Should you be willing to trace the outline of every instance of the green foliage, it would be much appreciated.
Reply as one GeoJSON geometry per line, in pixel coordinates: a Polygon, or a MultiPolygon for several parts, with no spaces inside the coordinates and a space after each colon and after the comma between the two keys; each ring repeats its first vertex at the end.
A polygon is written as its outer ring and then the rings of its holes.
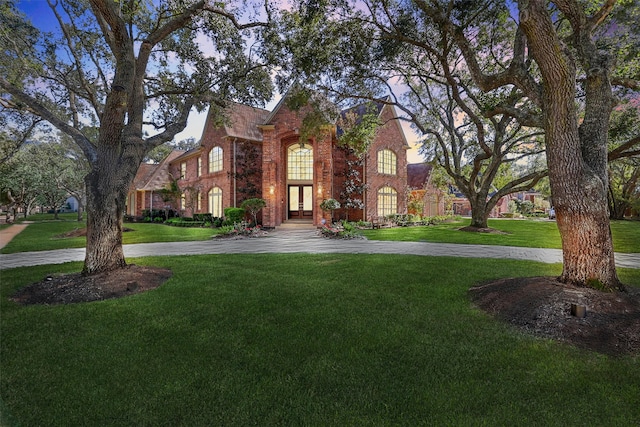
{"type": "Polygon", "coordinates": [[[640,129],[640,107],[637,102],[627,100],[612,113],[609,131],[609,152],[615,154],[615,158],[609,162],[609,190],[608,199],[611,218],[621,220],[630,208],[640,212],[640,158],[637,154],[640,149],[640,140],[630,146],[629,141],[638,140],[638,129],[640,129]]]}
{"type": "Polygon", "coordinates": [[[516,206],[516,212],[517,212],[523,215],[527,216],[532,214],[534,209],[534,205],[531,201],[527,200],[522,201],[522,200],[517,199],[513,199],[514,202],[516,206]]]}
{"type": "Polygon", "coordinates": [[[339,224],[324,225],[320,230],[320,232],[323,237],[335,239],[351,239],[362,238],[362,235],[359,233],[355,224],[346,220],[342,220],[339,224]]]}
{"type": "Polygon", "coordinates": [[[81,0],[46,1],[44,19],[49,21],[46,33],[36,31],[4,1],[0,7],[2,55],[0,62],[0,102],[4,108],[13,108],[44,119],[73,139],[85,155],[90,165],[92,179],[88,180],[90,218],[101,216],[109,219],[90,229],[96,250],[87,251],[87,272],[112,268],[123,263],[118,251],[112,251],[113,243],[117,244],[118,222],[128,189],[135,177],[137,168],[151,149],[169,141],[185,128],[190,111],[208,109],[212,115],[234,102],[262,105],[271,98],[273,89],[262,30],[266,25],[258,15],[267,16],[266,3],[254,9],[244,2],[237,3],[185,2],[180,1],[142,2],[105,1],[94,7],[81,0]],[[6,33],[11,28],[19,31],[6,33]]]}
{"type": "Polygon", "coordinates": [[[196,148],[199,146],[199,142],[193,137],[192,137],[176,142],[167,142],[156,147],[148,153],[144,161],[151,161],[154,163],[161,163],[173,150],[177,150],[188,151],[196,148]]]}
{"type": "Polygon", "coordinates": [[[327,211],[334,211],[332,210],[340,209],[340,203],[336,200],[332,198],[328,198],[330,199],[325,199],[321,202],[320,207],[322,210],[327,211]]]}
{"type": "Polygon", "coordinates": [[[285,101],[287,105],[292,111],[296,111],[302,117],[301,124],[299,131],[299,139],[300,143],[304,143],[313,138],[322,138],[327,136],[327,126],[331,126],[334,121],[338,113],[336,105],[320,92],[307,89],[299,85],[296,85],[288,90],[285,101]]]}
{"type": "Polygon", "coordinates": [[[158,191],[161,196],[162,200],[166,203],[174,203],[180,198],[182,193],[182,189],[180,188],[178,183],[178,179],[170,179],[166,187],[158,191]]]}
{"type": "Polygon", "coordinates": [[[265,200],[261,198],[252,198],[243,201],[240,207],[246,212],[250,214],[253,219],[254,225],[257,225],[257,215],[263,208],[267,206],[267,204],[265,200]]]}
{"type": "Polygon", "coordinates": [[[337,123],[339,131],[338,140],[338,145],[349,148],[359,158],[363,156],[368,150],[370,146],[374,141],[381,123],[376,105],[373,102],[355,107],[344,112],[338,119],[337,123]]]}
{"type": "Polygon", "coordinates": [[[245,216],[245,210],[242,208],[229,207],[224,209],[224,213],[225,221],[230,224],[238,223],[243,221],[245,216]]]}

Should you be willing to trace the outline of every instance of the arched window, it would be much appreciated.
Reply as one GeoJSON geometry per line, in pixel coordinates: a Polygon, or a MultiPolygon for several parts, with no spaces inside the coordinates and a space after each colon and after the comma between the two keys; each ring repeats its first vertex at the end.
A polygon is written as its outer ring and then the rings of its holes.
{"type": "Polygon", "coordinates": [[[392,188],[387,186],[388,187],[383,187],[378,190],[377,199],[377,208],[378,216],[384,216],[393,214],[397,213],[397,194],[396,190],[392,188]]]}
{"type": "Polygon", "coordinates": [[[397,171],[396,160],[396,156],[394,152],[388,149],[384,149],[377,152],[378,172],[382,174],[396,175],[397,171]]]}
{"type": "Polygon", "coordinates": [[[305,144],[300,145],[298,144],[294,144],[288,148],[287,168],[287,176],[289,180],[313,180],[313,150],[312,146],[305,144]]]}
{"type": "Polygon", "coordinates": [[[223,169],[223,151],[221,147],[216,146],[211,149],[209,153],[209,173],[212,173],[220,171],[223,169]]]}
{"type": "Polygon", "coordinates": [[[213,217],[223,217],[222,198],[222,189],[218,187],[215,187],[210,190],[208,194],[209,204],[209,211],[213,217]]]}

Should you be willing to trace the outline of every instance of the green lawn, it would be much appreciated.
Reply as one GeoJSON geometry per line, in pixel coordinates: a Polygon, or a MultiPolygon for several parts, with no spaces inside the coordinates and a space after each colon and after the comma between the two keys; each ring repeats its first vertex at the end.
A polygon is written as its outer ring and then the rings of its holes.
{"type": "MultiPolygon", "coordinates": [[[[5,424],[16,419],[23,426],[91,425],[110,426],[154,425],[183,426],[310,425],[314,426],[381,425],[578,425],[637,426],[640,422],[640,359],[628,356],[614,358],[523,334],[473,308],[466,294],[472,285],[501,277],[560,274],[560,266],[530,262],[384,255],[357,255],[263,254],[141,258],[135,263],[170,267],[175,275],[158,290],[116,300],[61,306],[16,306],[6,298],[18,288],[50,274],[80,270],[81,263],[15,269],[2,272],[0,311],[2,372],[0,386],[5,424]]],[[[640,287],[640,270],[619,270],[624,282],[640,287]]]]}
{"type": "MultiPolygon", "coordinates": [[[[560,236],[555,221],[525,220],[489,220],[489,227],[502,231],[507,234],[470,233],[457,231],[459,228],[469,225],[468,219],[431,226],[411,227],[401,227],[373,230],[364,230],[363,233],[369,240],[421,241],[437,243],[458,243],[546,248],[561,248],[560,236]]],[[[640,253],[640,221],[612,221],[611,226],[615,251],[626,253],[640,253]]]]}
{"type": "MultiPolygon", "coordinates": [[[[549,248],[561,248],[559,233],[555,222],[534,220],[490,220],[489,225],[508,234],[467,233],[458,231],[460,227],[468,225],[468,219],[434,226],[412,227],[401,227],[377,230],[361,230],[362,234],[373,240],[420,241],[443,243],[459,243],[549,248]]],[[[68,220],[64,221],[41,221],[30,225],[4,248],[0,253],[9,253],[84,247],[86,243],[86,238],[60,238],[56,236],[75,229],[85,227],[84,223],[68,220]]],[[[124,226],[134,230],[123,234],[124,244],[178,241],[207,240],[217,233],[217,229],[203,228],[184,228],[145,223],[125,223],[124,226]]],[[[615,221],[611,224],[614,241],[614,247],[617,252],[640,253],[640,221],[615,221]]]]}
{"type": "MultiPolygon", "coordinates": [[[[87,226],[84,222],[80,223],[76,221],[45,221],[31,224],[12,240],[0,253],[10,253],[49,250],[69,248],[81,248],[86,246],[86,237],[61,238],[60,235],[87,226]]],[[[132,230],[123,233],[123,244],[160,242],[208,240],[217,233],[216,229],[208,228],[195,228],[173,227],[160,224],[142,223],[125,223],[123,226],[132,230]]]]}

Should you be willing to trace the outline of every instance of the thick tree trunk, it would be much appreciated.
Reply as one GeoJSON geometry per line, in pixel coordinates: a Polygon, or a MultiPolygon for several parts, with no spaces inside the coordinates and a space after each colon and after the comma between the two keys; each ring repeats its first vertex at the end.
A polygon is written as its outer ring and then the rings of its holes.
{"type": "Polygon", "coordinates": [[[122,195],[121,189],[116,186],[114,174],[97,174],[94,169],[86,178],[87,192],[87,232],[86,253],[83,274],[92,274],[117,269],[126,266],[122,245],[122,220],[126,195],[122,195]]]}
{"type": "Polygon", "coordinates": [[[546,1],[532,0],[520,11],[521,25],[527,35],[532,55],[538,64],[543,78],[543,104],[547,159],[549,168],[549,177],[563,249],[563,270],[560,280],[566,283],[587,286],[609,291],[620,289],[621,285],[616,274],[607,200],[607,172],[606,135],[611,94],[606,68],[592,67],[587,71],[587,106],[583,123],[578,127],[578,113],[575,102],[576,65],[572,54],[557,37],[546,8],[546,1]]]}
{"type": "Polygon", "coordinates": [[[86,188],[87,236],[87,246],[83,274],[91,274],[114,270],[126,266],[122,245],[122,221],[124,213],[127,193],[143,158],[145,153],[144,147],[140,144],[129,144],[123,143],[120,150],[110,147],[100,150],[91,171],[85,179],[86,188]]]}
{"type": "Polygon", "coordinates": [[[474,204],[472,202],[471,223],[470,227],[479,228],[488,228],[488,218],[491,209],[484,203],[479,202],[474,204]]]}

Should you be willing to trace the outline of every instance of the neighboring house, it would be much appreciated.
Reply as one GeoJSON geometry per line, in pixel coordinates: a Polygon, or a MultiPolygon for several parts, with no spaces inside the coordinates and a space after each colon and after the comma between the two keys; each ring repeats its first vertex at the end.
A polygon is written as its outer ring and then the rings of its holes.
{"type": "MultiPolygon", "coordinates": [[[[543,204],[544,196],[533,188],[531,190],[509,194],[501,198],[496,205],[491,211],[489,216],[495,218],[502,216],[502,214],[509,212],[509,202],[512,200],[529,201],[535,206],[543,204]]],[[[455,188],[450,188],[450,192],[453,196],[452,205],[453,215],[470,216],[471,214],[471,206],[469,200],[460,192],[455,188]]]]}
{"type": "Polygon", "coordinates": [[[170,174],[169,168],[170,162],[184,154],[184,151],[174,150],[159,164],[153,164],[145,163],[141,164],[138,170],[128,194],[125,214],[136,217],[143,216],[143,210],[164,209],[168,206],[173,208],[174,203],[172,201],[163,199],[165,193],[161,190],[167,189],[170,183],[173,178],[170,174]]]}
{"type": "Polygon", "coordinates": [[[408,164],[408,180],[407,184],[410,192],[410,199],[421,202],[422,206],[421,212],[411,210],[410,208],[408,213],[415,214],[419,214],[422,216],[440,216],[445,215],[445,196],[443,192],[432,185],[431,180],[432,165],[425,163],[408,164]]]}

